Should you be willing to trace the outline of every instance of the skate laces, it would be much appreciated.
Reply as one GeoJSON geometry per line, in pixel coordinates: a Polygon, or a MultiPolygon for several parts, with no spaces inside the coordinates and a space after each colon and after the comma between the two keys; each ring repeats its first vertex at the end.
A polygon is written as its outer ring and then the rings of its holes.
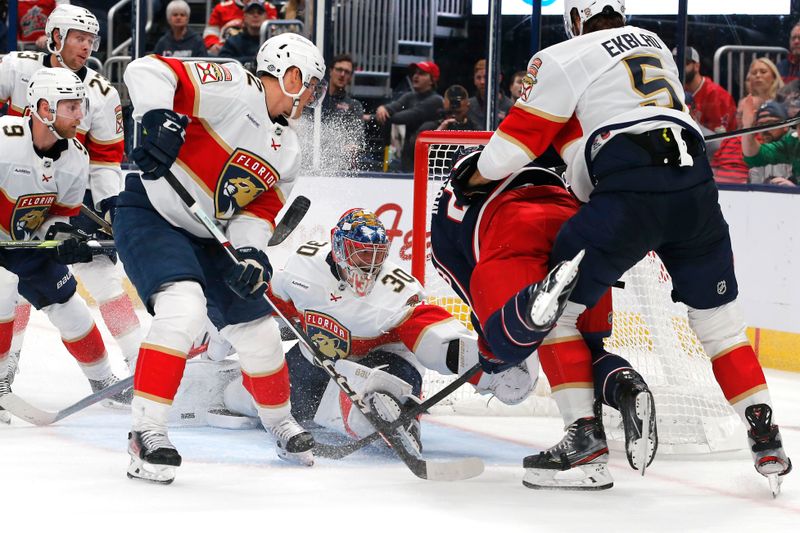
{"type": "Polygon", "coordinates": [[[764,404],[757,404],[746,408],[745,412],[745,416],[751,427],[749,435],[754,442],[752,447],[753,451],[762,451],[780,447],[781,445],[776,438],[779,428],[771,423],[772,411],[768,405],[764,404]]]}
{"type": "Polygon", "coordinates": [[[8,379],[7,377],[4,377],[0,378],[0,396],[2,396],[10,393],[11,391],[8,379]]]}
{"type": "Polygon", "coordinates": [[[110,386],[118,382],[120,380],[113,374],[101,380],[95,380],[89,379],[90,384],[93,392],[97,392],[110,386]]]}
{"type": "Polygon", "coordinates": [[[140,432],[140,438],[146,449],[152,450],[161,448],[176,449],[170,441],[166,433],[164,432],[153,430],[147,430],[140,432]]]}
{"type": "Polygon", "coordinates": [[[290,415],[274,425],[268,427],[268,429],[273,436],[280,441],[287,442],[293,437],[306,431],[298,424],[294,418],[290,415]]]}

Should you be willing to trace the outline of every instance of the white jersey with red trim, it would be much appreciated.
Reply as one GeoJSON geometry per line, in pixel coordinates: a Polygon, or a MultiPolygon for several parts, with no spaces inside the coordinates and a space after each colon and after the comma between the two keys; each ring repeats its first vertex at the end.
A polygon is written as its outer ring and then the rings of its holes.
{"type": "Polygon", "coordinates": [[[331,357],[358,359],[378,347],[391,346],[391,350],[417,364],[409,355],[414,354],[423,365],[444,374],[451,374],[445,363],[449,340],[464,339],[474,344],[477,337],[442,307],[425,303],[425,294],[417,280],[390,261],[385,262],[372,290],[367,296],[358,297],[345,282],[335,277],[330,257],[330,244],[311,241],[301,246],[291,255],[283,269],[276,272],[271,283],[273,301],[287,317],[299,317],[309,336],[318,343],[323,353],[331,357]]]}
{"type": "MultiPolygon", "coordinates": [[[[102,200],[119,194],[122,184],[122,177],[120,165],[123,158],[124,148],[122,109],[118,92],[109,81],[92,69],[85,67],[75,73],[83,80],[86,87],[88,104],[86,116],[82,120],[79,126],[78,138],[85,146],[90,156],[90,170],[88,184],[96,209],[102,200]]],[[[9,115],[22,116],[27,108],[27,90],[32,74],[40,69],[54,66],[51,55],[39,52],[11,52],[0,60],[0,101],[9,101],[9,115]]]]}
{"type": "Polygon", "coordinates": [[[36,236],[40,238],[55,217],[70,217],[78,214],[87,184],[89,157],[84,147],[75,139],[58,141],[52,149],[41,156],[34,148],[29,118],[6,116],[0,118],[0,190],[0,240],[29,240],[36,236]]]}
{"type": "MultiPolygon", "coordinates": [[[[189,116],[185,142],[171,170],[192,195],[206,214],[215,218],[235,247],[250,246],[264,249],[274,226],[276,215],[284,204],[299,172],[300,152],[297,135],[282,118],[277,123],[271,120],[266,106],[265,89],[259,79],[236,63],[220,64],[203,61],[185,61],[152,55],[133,61],[126,70],[124,77],[134,108],[133,116],[137,121],[149,110],[167,108],[189,116]]],[[[173,225],[184,229],[199,237],[208,237],[207,231],[183,205],[179,198],[165,180],[143,180],[149,199],[158,212],[173,225]]]]}
{"type": "Polygon", "coordinates": [[[491,180],[500,179],[517,170],[544,153],[551,142],[568,165],[566,177],[577,197],[585,203],[594,187],[588,173],[587,163],[605,142],[620,132],[641,133],[663,127],[693,128],[701,135],[685,104],[685,96],[671,52],[655,33],[633,26],[597,31],[551,46],[534,55],[528,65],[521,96],[490,140],[479,159],[478,168],[482,175],[491,180]]]}

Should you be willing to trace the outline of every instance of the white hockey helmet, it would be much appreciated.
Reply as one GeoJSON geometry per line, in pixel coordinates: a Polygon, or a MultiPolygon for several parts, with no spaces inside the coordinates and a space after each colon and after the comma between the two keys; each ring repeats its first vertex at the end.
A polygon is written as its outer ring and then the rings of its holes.
{"type": "Polygon", "coordinates": [[[565,28],[568,38],[573,38],[583,34],[583,26],[586,21],[596,15],[600,14],[608,7],[614,12],[620,14],[624,20],[625,14],[625,0],[565,0],[564,7],[564,22],[565,28]]]}
{"type": "Polygon", "coordinates": [[[96,17],[88,10],[82,7],[66,4],[61,4],[56,7],[49,16],[46,23],[45,31],[47,38],[47,49],[52,53],[58,55],[62,51],[67,34],[69,30],[80,30],[94,35],[95,37],[92,47],[92,51],[96,52],[99,48],[100,43],[99,30],[99,24],[96,17]],[[61,45],[57,50],[53,34],[53,30],[58,30],[61,40],[61,45]]]}
{"type": "Polygon", "coordinates": [[[325,63],[322,53],[311,41],[296,33],[287,32],[275,36],[265,41],[261,46],[256,56],[256,71],[258,75],[271,75],[276,77],[283,93],[295,100],[291,115],[299,103],[299,98],[303,91],[311,87],[311,79],[315,77],[318,81],[313,97],[307,106],[312,108],[317,107],[324,97],[326,86],[324,79],[326,71],[325,63]],[[302,87],[296,94],[289,93],[284,86],[284,76],[289,67],[296,67],[301,71],[302,87]]]}
{"type": "Polygon", "coordinates": [[[64,100],[81,100],[81,113],[85,117],[87,104],[85,84],[74,72],[65,68],[55,67],[39,69],[32,76],[28,86],[27,97],[28,106],[35,117],[50,127],[52,132],[59,101],[64,100]],[[47,102],[53,114],[53,119],[46,119],[38,114],[38,102],[43,99],[47,102]]]}

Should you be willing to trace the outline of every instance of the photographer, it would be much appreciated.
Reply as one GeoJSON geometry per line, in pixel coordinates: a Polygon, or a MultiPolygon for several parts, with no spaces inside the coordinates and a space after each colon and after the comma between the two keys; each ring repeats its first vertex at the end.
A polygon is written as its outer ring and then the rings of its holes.
{"type": "Polygon", "coordinates": [[[445,91],[444,102],[444,106],[438,119],[428,121],[422,124],[416,133],[431,130],[449,130],[453,131],[460,130],[480,130],[481,128],[470,119],[468,115],[470,108],[469,96],[466,89],[460,85],[452,85],[445,91]]]}

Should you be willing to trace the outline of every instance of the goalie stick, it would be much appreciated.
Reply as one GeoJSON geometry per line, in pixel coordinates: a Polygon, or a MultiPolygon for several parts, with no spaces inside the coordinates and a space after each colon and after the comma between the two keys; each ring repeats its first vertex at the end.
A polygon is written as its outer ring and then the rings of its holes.
{"type": "MultiPolygon", "coordinates": [[[[472,377],[482,369],[479,362],[434,395],[404,412],[396,420],[381,429],[385,432],[391,432],[406,424],[418,415],[426,413],[428,409],[438,403],[468,381],[472,377]]],[[[340,445],[320,443],[316,444],[314,450],[317,455],[331,459],[342,459],[377,440],[382,437],[378,431],[356,441],[340,445]]]]}
{"type": "Polygon", "coordinates": [[[49,425],[124,390],[132,385],[134,376],[129,376],[108,387],[96,392],[61,410],[56,412],[45,411],[35,407],[18,396],[13,392],[0,397],[0,406],[12,414],[32,424],[39,426],[49,425]]]}
{"type": "MultiPolygon", "coordinates": [[[[311,352],[315,363],[322,368],[348,397],[406,465],[417,477],[424,479],[450,481],[473,478],[483,472],[484,466],[479,458],[465,458],[447,462],[426,461],[415,456],[406,450],[398,437],[392,433],[387,433],[382,430],[383,425],[377,417],[366,405],[360,395],[351,388],[346,378],[335,369],[333,360],[324,356],[315,342],[300,328],[295,328],[272,302],[266,292],[262,296],[278,315],[311,352]]],[[[173,189],[196,219],[201,223],[224,250],[232,262],[238,262],[236,252],[232,245],[210,217],[198,206],[195,200],[175,176],[168,170],[163,177],[173,189]]]]}

